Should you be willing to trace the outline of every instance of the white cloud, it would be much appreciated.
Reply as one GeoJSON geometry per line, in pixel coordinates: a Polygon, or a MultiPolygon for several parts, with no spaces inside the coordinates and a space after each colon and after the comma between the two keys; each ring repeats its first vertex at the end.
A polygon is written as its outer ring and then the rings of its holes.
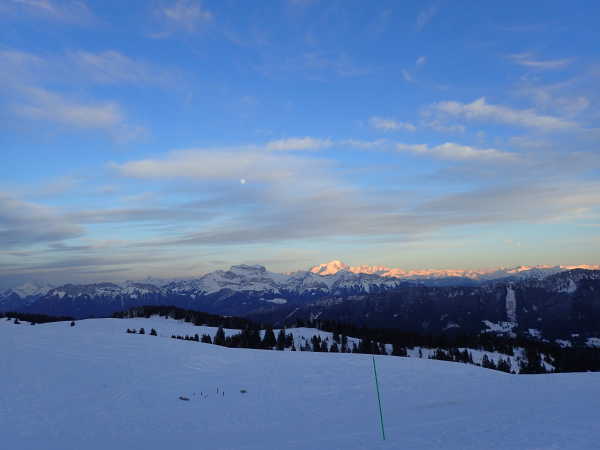
{"type": "Polygon", "coordinates": [[[176,84],[178,73],[174,70],[155,65],[139,59],[134,59],[115,50],[107,50],[99,52],[79,51],[73,51],[62,54],[52,54],[41,56],[31,53],[15,50],[0,50],[0,80],[6,83],[23,85],[28,84],[44,85],[52,83],[65,85],[94,83],[105,84],[133,84],[137,86],[146,84],[171,86],[176,84]]]}
{"type": "Polygon", "coordinates": [[[548,148],[551,147],[551,142],[541,139],[537,137],[527,136],[514,136],[508,139],[508,143],[511,145],[523,148],[534,149],[548,148]]]}
{"type": "Polygon", "coordinates": [[[301,172],[314,173],[322,163],[307,159],[294,156],[285,152],[265,152],[258,147],[242,147],[240,148],[196,149],[175,151],[168,153],[164,159],[149,159],[134,161],[123,164],[113,164],[114,168],[123,175],[136,178],[176,178],[181,177],[202,180],[233,180],[237,182],[242,178],[248,181],[281,181],[296,178],[296,182],[307,179],[301,172]]]}
{"type": "Polygon", "coordinates": [[[426,63],[427,59],[425,56],[421,56],[416,60],[415,65],[418,67],[424,65],[426,63]]]}
{"type": "Polygon", "coordinates": [[[432,106],[433,110],[444,114],[448,116],[452,116],[469,120],[488,121],[510,125],[537,129],[543,131],[562,131],[577,128],[576,123],[553,116],[541,115],[530,109],[524,110],[513,109],[505,106],[488,104],[483,96],[471,103],[466,104],[461,102],[451,101],[438,102],[432,106]]]}
{"type": "Polygon", "coordinates": [[[378,117],[370,117],[369,122],[370,126],[376,129],[384,131],[396,131],[403,130],[412,132],[416,131],[416,127],[410,123],[397,121],[393,119],[378,117]]]}
{"type": "Polygon", "coordinates": [[[535,59],[533,55],[529,53],[521,53],[519,54],[515,54],[509,55],[509,59],[519,65],[536,69],[548,70],[551,69],[560,69],[565,67],[572,63],[573,59],[566,59],[544,60],[535,59]]]}
{"type": "Polygon", "coordinates": [[[203,25],[209,22],[213,19],[213,14],[209,11],[203,8],[201,2],[196,0],[176,0],[171,6],[160,8],[157,13],[173,31],[177,31],[194,32],[203,25]]]}
{"type": "MultiPolygon", "coordinates": [[[[67,60],[72,63],[82,72],[82,76],[95,82],[120,84],[124,83],[141,84],[163,84],[172,80],[174,76],[172,72],[139,60],[134,60],[119,52],[112,50],[105,51],[96,53],[84,51],[79,51],[73,52],[67,55],[67,60]]],[[[69,70],[74,70],[72,65],[69,70]]]]}
{"type": "Polygon", "coordinates": [[[21,117],[34,120],[40,120],[83,129],[95,129],[107,132],[117,139],[126,141],[137,137],[143,133],[143,129],[128,124],[119,105],[113,102],[93,102],[85,103],[71,100],[57,93],[51,92],[42,88],[32,87],[25,87],[21,89],[23,102],[13,107],[13,111],[21,117]]]}
{"type": "Polygon", "coordinates": [[[87,23],[93,19],[93,15],[85,2],[81,0],[66,0],[59,2],[51,0],[8,0],[9,11],[17,14],[24,13],[64,22],[82,24],[87,23]]]}
{"type": "Polygon", "coordinates": [[[425,126],[434,130],[441,133],[463,133],[466,131],[466,127],[461,124],[446,124],[439,120],[435,119],[425,122],[425,126]]]}
{"type": "Polygon", "coordinates": [[[367,75],[373,71],[370,67],[362,66],[355,63],[349,56],[344,53],[335,54],[318,51],[303,52],[304,53],[283,58],[272,58],[270,54],[265,53],[266,62],[255,66],[258,70],[268,76],[272,76],[278,72],[291,73],[295,75],[302,75],[309,79],[318,80],[324,80],[329,78],[333,75],[341,77],[355,77],[367,75]]]}
{"type": "Polygon", "coordinates": [[[381,148],[389,144],[389,142],[385,139],[378,139],[373,141],[369,141],[352,139],[341,140],[340,143],[342,145],[346,145],[350,147],[366,150],[376,149],[381,148]]]}
{"type": "Polygon", "coordinates": [[[282,151],[305,150],[311,150],[324,149],[332,146],[333,144],[330,139],[321,139],[309,137],[303,137],[301,138],[289,138],[271,141],[266,144],[266,148],[269,150],[282,151]]]}
{"type": "Polygon", "coordinates": [[[65,56],[43,57],[25,52],[6,50],[0,52],[0,92],[5,98],[5,109],[22,118],[37,120],[83,129],[93,129],[107,132],[116,140],[127,141],[145,134],[143,128],[130,123],[118,102],[89,99],[81,100],[68,94],[74,84],[84,85],[90,82],[138,83],[162,80],[158,72],[154,72],[147,66],[132,60],[116,52],[106,52],[98,54],[83,52],[75,52],[65,56]],[[44,87],[51,84],[52,90],[44,87]],[[64,89],[58,91],[59,86],[64,89]]]}
{"type": "Polygon", "coordinates": [[[575,81],[570,81],[559,83],[552,85],[544,85],[526,84],[517,90],[518,94],[531,99],[537,108],[541,110],[557,112],[566,117],[573,117],[578,115],[587,110],[592,103],[588,97],[589,92],[584,95],[578,95],[575,81]]]}
{"type": "Polygon", "coordinates": [[[34,203],[21,201],[8,194],[0,192],[0,248],[22,247],[44,242],[51,242],[80,236],[84,232],[81,227],[68,221],[55,209],[34,203]]]}
{"type": "Polygon", "coordinates": [[[442,159],[468,161],[514,161],[519,158],[514,154],[491,148],[484,149],[448,142],[432,147],[425,144],[409,144],[397,143],[396,148],[400,151],[408,151],[420,155],[429,155],[442,159]]]}
{"type": "Polygon", "coordinates": [[[427,8],[419,12],[416,21],[416,27],[418,31],[421,31],[432,19],[437,13],[438,9],[436,5],[432,5],[427,8]]]}
{"type": "Polygon", "coordinates": [[[405,69],[401,69],[401,74],[405,81],[410,82],[414,82],[414,80],[412,76],[409,71],[405,69]]]}
{"type": "Polygon", "coordinates": [[[67,99],[59,95],[40,88],[29,88],[25,90],[29,99],[28,104],[22,105],[15,108],[19,115],[29,118],[36,119],[43,119],[84,128],[109,128],[119,124],[123,121],[123,116],[118,105],[114,103],[85,104],[67,100],[67,99]]]}

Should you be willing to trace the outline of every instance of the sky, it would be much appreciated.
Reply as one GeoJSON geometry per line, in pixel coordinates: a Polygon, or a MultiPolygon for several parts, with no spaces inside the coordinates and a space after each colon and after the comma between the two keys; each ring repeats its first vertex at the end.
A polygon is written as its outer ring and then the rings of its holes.
{"type": "Polygon", "coordinates": [[[30,280],[65,282],[135,279],[145,277],[189,277],[241,263],[263,264],[273,271],[293,271],[338,258],[350,264],[378,264],[407,269],[442,268],[470,269],[537,264],[600,264],[600,35],[600,4],[593,1],[507,1],[503,2],[439,1],[272,0],[257,2],[222,0],[0,0],[0,288],[30,280]]]}

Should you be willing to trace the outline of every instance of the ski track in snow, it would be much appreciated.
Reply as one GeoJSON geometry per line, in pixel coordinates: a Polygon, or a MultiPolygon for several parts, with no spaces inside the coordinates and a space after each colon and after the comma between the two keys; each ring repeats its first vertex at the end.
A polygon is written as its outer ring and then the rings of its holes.
{"type": "Polygon", "coordinates": [[[14,450],[102,450],[134,449],[153,450],[197,448],[222,450],[379,449],[596,449],[600,438],[597,415],[600,404],[600,373],[590,373],[516,376],[462,364],[423,359],[376,356],[381,389],[387,440],[381,441],[371,359],[369,355],[266,351],[228,348],[152,336],[125,334],[125,328],[156,328],[162,336],[208,333],[214,335],[215,327],[202,331],[190,324],[158,318],[144,319],[98,319],[78,321],[73,328],[66,322],[32,326],[0,320],[0,340],[3,350],[0,366],[0,432],[3,448],[14,450]],[[178,396],[187,396],[191,401],[180,401],[178,396]],[[217,388],[226,395],[217,395],[217,388]]]}

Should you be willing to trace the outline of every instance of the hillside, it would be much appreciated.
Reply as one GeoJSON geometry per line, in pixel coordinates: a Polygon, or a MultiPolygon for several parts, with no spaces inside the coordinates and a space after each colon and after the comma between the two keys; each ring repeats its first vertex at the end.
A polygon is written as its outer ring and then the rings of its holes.
{"type": "MultiPolygon", "coordinates": [[[[386,448],[505,449],[539,448],[596,449],[600,434],[595,413],[600,405],[600,373],[513,376],[468,365],[412,358],[376,356],[383,398],[387,441],[381,442],[371,361],[368,355],[265,351],[229,348],[124,332],[125,327],[153,327],[153,319],[101,319],[80,321],[72,328],[67,321],[33,326],[0,320],[0,340],[4,343],[0,374],[3,390],[0,406],[0,431],[4,445],[12,450],[38,449],[154,449],[199,447],[209,449],[382,449],[386,448]]],[[[188,331],[183,328],[164,328],[164,334],[188,331]]],[[[168,321],[171,327],[187,326],[168,321]]]]}

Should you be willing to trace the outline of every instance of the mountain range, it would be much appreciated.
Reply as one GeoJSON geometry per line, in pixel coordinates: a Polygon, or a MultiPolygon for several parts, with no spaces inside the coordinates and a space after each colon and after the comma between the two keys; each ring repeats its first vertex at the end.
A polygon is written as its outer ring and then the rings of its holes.
{"type": "Polygon", "coordinates": [[[485,271],[403,271],[376,266],[351,267],[339,261],[333,261],[304,270],[286,274],[271,272],[261,265],[236,265],[227,270],[217,270],[196,278],[179,280],[162,280],[150,279],[117,283],[67,284],[55,287],[32,283],[0,293],[0,311],[16,311],[83,318],[107,316],[131,307],[146,305],[170,305],[217,314],[247,317],[267,323],[282,325],[300,320],[327,319],[368,326],[399,328],[407,331],[432,334],[453,332],[472,333],[493,332],[570,339],[575,335],[594,338],[600,335],[600,270],[562,266],[523,267],[485,271]]]}

